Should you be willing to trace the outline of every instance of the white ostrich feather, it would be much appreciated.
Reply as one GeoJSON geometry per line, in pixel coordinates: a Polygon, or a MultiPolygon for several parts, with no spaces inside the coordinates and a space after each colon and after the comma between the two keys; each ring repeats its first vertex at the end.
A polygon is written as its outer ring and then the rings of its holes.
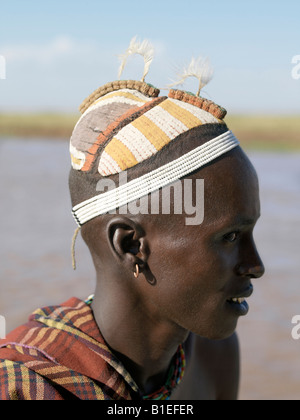
{"type": "Polygon", "coordinates": [[[201,89],[209,83],[213,76],[213,69],[208,58],[199,57],[196,59],[192,58],[191,62],[188,67],[184,68],[183,72],[178,74],[178,80],[168,86],[171,87],[181,85],[185,82],[187,78],[194,77],[199,80],[199,86],[197,96],[199,96],[201,89]]]}
{"type": "Polygon", "coordinates": [[[124,69],[127,61],[130,56],[136,54],[141,55],[144,59],[144,69],[143,76],[141,80],[144,81],[149,71],[149,69],[154,57],[154,49],[151,43],[147,39],[141,42],[137,41],[137,37],[134,37],[131,41],[129,46],[125,53],[120,55],[121,64],[119,69],[119,73],[118,77],[120,79],[124,69]]]}

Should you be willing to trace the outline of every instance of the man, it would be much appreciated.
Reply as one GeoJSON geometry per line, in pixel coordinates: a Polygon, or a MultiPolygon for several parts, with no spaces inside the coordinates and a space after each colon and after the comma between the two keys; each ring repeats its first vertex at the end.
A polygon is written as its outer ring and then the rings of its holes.
{"type": "Polygon", "coordinates": [[[171,90],[168,97],[159,97],[159,91],[144,82],[124,81],[107,84],[92,94],[82,106],[83,115],[73,132],[70,148],[72,160],[70,187],[74,215],[93,258],[97,277],[95,295],[85,303],[75,298],[59,306],[37,310],[26,323],[0,342],[0,399],[48,399],[53,400],[86,399],[136,400],[149,399],[237,399],[239,372],[238,340],[234,332],[239,318],[249,312],[246,300],[253,292],[252,279],[261,277],[264,269],[253,240],[253,230],[260,214],[258,180],[254,169],[223,120],[226,111],[210,101],[181,91],[171,90]],[[196,214],[203,205],[204,215],[196,214]]]}

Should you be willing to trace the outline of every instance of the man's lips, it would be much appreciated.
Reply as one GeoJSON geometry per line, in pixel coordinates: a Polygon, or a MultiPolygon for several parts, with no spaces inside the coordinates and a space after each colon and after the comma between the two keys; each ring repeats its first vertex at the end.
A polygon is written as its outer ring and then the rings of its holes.
{"type": "Polygon", "coordinates": [[[241,289],[237,290],[233,290],[231,295],[230,296],[226,301],[226,306],[230,311],[230,313],[237,317],[244,316],[248,314],[249,308],[247,301],[245,299],[251,296],[253,292],[253,286],[250,284],[248,287],[242,290],[241,289]]]}
{"type": "Polygon", "coordinates": [[[227,301],[237,303],[242,303],[245,299],[250,297],[253,293],[253,286],[250,284],[247,288],[242,291],[240,290],[233,291],[229,298],[228,297],[227,301]]]}

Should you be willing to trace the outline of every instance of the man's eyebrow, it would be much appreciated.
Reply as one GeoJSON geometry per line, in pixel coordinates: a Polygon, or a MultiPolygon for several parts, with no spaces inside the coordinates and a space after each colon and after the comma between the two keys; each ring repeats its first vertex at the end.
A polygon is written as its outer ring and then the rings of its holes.
{"type": "Polygon", "coordinates": [[[257,217],[258,218],[249,218],[241,216],[237,216],[237,217],[230,221],[229,222],[230,225],[234,226],[241,225],[239,226],[244,226],[255,225],[257,221],[260,217],[260,213],[257,217]]]}

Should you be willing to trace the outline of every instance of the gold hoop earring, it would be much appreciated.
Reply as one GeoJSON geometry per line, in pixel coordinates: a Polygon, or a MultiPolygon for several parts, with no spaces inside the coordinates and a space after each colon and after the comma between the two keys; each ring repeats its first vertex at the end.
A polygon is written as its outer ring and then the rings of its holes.
{"type": "Polygon", "coordinates": [[[134,273],[134,277],[137,278],[139,277],[139,272],[140,274],[139,267],[139,266],[140,265],[136,264],[136,271],[134,273]]]}

